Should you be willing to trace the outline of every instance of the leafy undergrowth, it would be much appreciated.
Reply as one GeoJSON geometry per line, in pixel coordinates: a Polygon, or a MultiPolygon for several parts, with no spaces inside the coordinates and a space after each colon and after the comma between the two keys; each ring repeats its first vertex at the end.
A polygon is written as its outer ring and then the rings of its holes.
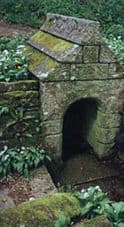
{"type": "Polygon", "coordinates": [[[123,66],[124,62],[124,40],[121,39],[121,36],[118,36],[116,39],[112,34],[107,40],[108,45],[110,49],[112,49],[115,54],[118,58],[119,61],[123,66]]]}
{"type": "Polygon", "coordinates": [[[46,162],[44,161],[51,161],[51,158],[47,155],[43,149],[41,149],[33,147],[9,148],[6,146],[4,146],[3,150],[0,151],[0,175],[7,178],[7,177],[11,176],[14,172],[20,173],[19,174],[27,177],[29,174],[29,170],[36,168],[40,165],[42,165],[46,162]]]}
{"type": "MultiPolygon", "coordinates": [[[[82,207],[80,215],[80,217],[77,217],[77,219],[78,223],[81,219],[83,225],[83,220],[86,220],[94,218],[98,216],[103,215],[108,218],[108,220],[112,223],[113,227],[123,227],[124,225],[124,202],[116,202],[109,200],[106,193],[102,192],[102,191],[99,186],[93,187],[92,186],[87,189],[84,189],[80,192],[75,192],[74,195],[80,202],[82,207]]],[[[63,211],[63,213],[60,214],[59,218],[55,223],[54,227],[59,227],[72,226],[76,222],[76,218],[72,220],[65,216],[63,211]]]]}
{"type": "Polygon", "coordinates": [[[3,81],[9,82],[18,80],[27,79],[28,79],[29,75],[28,68],[28,55],[27,57],[23,50],[25,46],[25,43],[28,37],[24,36],[19,36],[12,39],[6,38],[0,38],[0,82],[3,81]]]}

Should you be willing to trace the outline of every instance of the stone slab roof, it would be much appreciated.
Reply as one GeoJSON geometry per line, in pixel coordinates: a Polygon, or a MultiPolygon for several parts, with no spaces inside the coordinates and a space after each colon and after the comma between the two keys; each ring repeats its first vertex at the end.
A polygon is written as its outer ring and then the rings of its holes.
{"type": "MultiPolygon", "coordinates": [[[[108,77],[109,66],[108,64],[112,63],[116,63],[115,57],[111,51],[106,45],[104,40],[101,35],[99,31],[99,22],[83,19],[72,17],[65,16],[57,14],[47,14],[46,20],[44,24],[37,33],[33,35],[28,42],[27,50],[30,54],[29,56],[30,60],[29,65],[29,70],[37,77],[42,80],[50,80],[54,81],[59,80],[69,80],[71,73],[71,76],[75,72],[77,79],[80,73],[81,80],[85,78],[85,74],[88,75],[89,69],[89,64],[94,65],[94,70],[95,78],[99,78],[101,74],[100,72],[105,70],[102,68],[107,68],[103,76],[108,77]],[[83,72],[86,68],[87,73],[80,72],[83,70],[83,72]],[[97,68],[101,68],[100,69],[97,74],[97,68]],[[71,66],[74,65],[74,68],[71,66]]],[[[92,77],[92,73],[90,73],[90,77],[92,77]]]]}
{"type": "Polygon", "coordinates": [[[80,55],[81,51],[82,51],[82,47],[79,45],[68,41],[52,35],[42,31],[40,31],[35,34],[35,35],[31,37],[30,41],[27,43],[34,47],[41,52],[42,52],[55,60],[59,62],[75,62],[77,59],[79,64],[80,62],[81,64],[82,59],[80,55]],[[78,58],[77,56],[78,54],[78,58]]]}
{"type": "Polygon", "coordinates": [[[100,25],[99,22],[85,19],[82,19],[74,17],[65,16],[57,14],[47,14],[47,19],[43,26],[40,28],[41,30],[54,35],[70,41],[74,43],[76,43],[80,45],[88,44],[88,42],[91,46],[91,42],[93,44],[97,44],[103,42],[102,36],[100,34],[99,29],[100,25]]]}

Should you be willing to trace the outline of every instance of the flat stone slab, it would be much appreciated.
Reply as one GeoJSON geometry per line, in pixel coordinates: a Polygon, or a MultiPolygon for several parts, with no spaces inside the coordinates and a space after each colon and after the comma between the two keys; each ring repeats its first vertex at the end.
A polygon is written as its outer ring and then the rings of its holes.
{"type": "Polygon", "coordinates": [[[53,182],[49,173],[48,172],[46,167],[44,165],[44,167],[37,169],[39,170],[34,170],[31,175],[32,175],[32,178],[30,182],[32,193],[33,197],[36,198],[43,197],[43,196],[57,192],[56,188],[53,182]]]}

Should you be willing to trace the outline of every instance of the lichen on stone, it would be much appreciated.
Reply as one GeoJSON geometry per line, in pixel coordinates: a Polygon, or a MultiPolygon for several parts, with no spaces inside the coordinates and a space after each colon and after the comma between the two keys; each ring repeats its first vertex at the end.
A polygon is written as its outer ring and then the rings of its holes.
{"type": "Polygon", "coordinates": [[[40,31],[38,31],[35,35],[31,37],[31,40],[36,43],[40,45],[53,52],[61,52],[66,51],[70,49],[74,46],[74,44],[68,41],[66,41],[60,38],[58,38],[54,36],[44,32],[40,31]]]}
{"type": "Polygon", "coordinates": [[[45,55],[45,54],[30,46],[27,46],[26,49],[26,51],[29,55],[29,70],[31,71],[35,70],[36,67],[41,64],[44,64],[46,68],[46,71],[48,71],[53,68],[55,68],[58,63],[51,58],[45,55]]]}
{"type": "Polygon", "coordinates": [[[80,214],[81,208],[79,201],[72,195],[67,193],[55,193],[57,194],[50,195],[43,198],[28,202],[26,202],[22,204],[17,207],[9,209],[5,209],[0,211],[0,226],[5,227],[18,227],[22,225],[26,227],[39,227],[37,226],[44,227],[50,227],[54,226],[55,221],[59,218],[59,215],[63,212],[66,217],[70,217],[71,218],[80,214]]]}

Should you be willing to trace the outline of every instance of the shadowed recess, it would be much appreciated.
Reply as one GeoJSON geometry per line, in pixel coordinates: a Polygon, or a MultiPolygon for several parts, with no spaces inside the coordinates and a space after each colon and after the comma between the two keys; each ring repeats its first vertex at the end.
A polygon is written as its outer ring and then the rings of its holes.
{"type": "Polygon", "coordinates": [[[63,127],[63,134],[62,153],[62,158],[64,161],[67,160],[76,154],[84,152],[87,150],[91,149],[91,147],[87,140],[88,132],[89,132],[92,125],[97,116],[97,112],[98,102],[96,99],[92,98],[84,98],[73,103],[69,106],[64,116],[63,127]]]}

